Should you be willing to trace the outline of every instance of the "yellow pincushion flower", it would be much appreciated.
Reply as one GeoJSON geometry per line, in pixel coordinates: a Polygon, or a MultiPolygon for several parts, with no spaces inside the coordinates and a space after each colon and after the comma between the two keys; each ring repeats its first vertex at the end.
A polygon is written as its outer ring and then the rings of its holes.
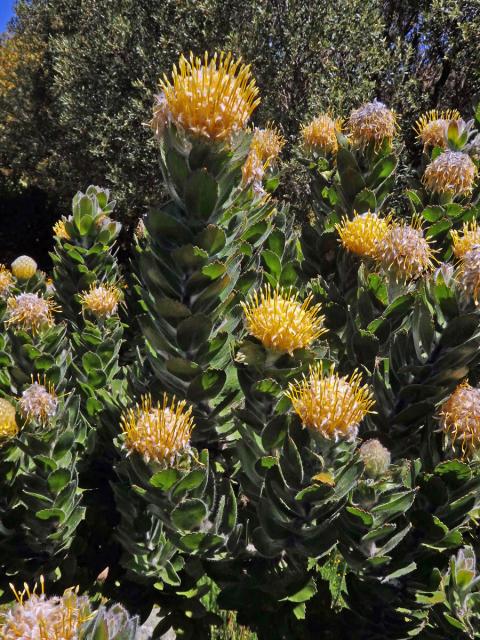
{"type": "Polygon", "coordinates": [[[56,237],[60,239],[66,240],[70,240],[71,239],[66,227],[65,222],[67,221],[63,218],[62,218],[56,222],[53,227],[53,232],[56,237]]]}
{"type": "Polygon", "coordinates": [[[323,326],[324,316],[320,315],[321,306],[312,304],[313,297],[311,293],[302,303],[298,299],[298,293],[292,294],[292,290],[284,291],[278,288],[274,290],[268,285],[260,293],[254,292],[242,306],[246,319],[246,327],[249,333],[255,337],[267,348],[277,351],[292,354],[296,349],[305,348],[311,345],[316,339],[327,331],[323,326]]]}
{"type": "Polygon", "coordinates": [[[18,592],[10,585],[18,602],[0,615],[0,632],[2,640],[77,640],[83,625],[91,616],[91,610],[89,601],[87,597],[78,595],[77,590],[71,589],[66,590],[62,596],[47,597],[44,592],[44,582],[42,576],[41,580],[42,590],[40,594],[36,594],[36,584],[32,592],[26,584],[22,592],[18,592]]]}
{"type": "Polygon", "coordinates": [[[6,296],[13,285],[13,276],[11,272],[2,264],[0,264],[0,297],[6,296]]]}
{"type": "Polygon", "coordinates": [[[446,139],[449,123],[462,119],[460,113],[456,110],[449,110],[443,111],[431,110],[422,115],[417,121],[414,128],[417,134],[417,138],[423,143],[424,148],[437,146],[442,148],[446,148],[446,139]]]}
{"type": "Polygon", "coordinates": [[[301,127],[301,135],[304,147],[309,151],[319,151],[326,154],[331,153],[336,153],[338,149],[338,143],[336,133],[341,131],[341,121],[332,119],[328,114],[320,114],[309,123],[301,127]]]}
{"type": "Polygon", "coordinates": [[[16,420],[16,410],[14,406],[4,398],[0,398],[0,441],[14,437],[18,432],[18,426],[16,420]]]}
{"type": "Polygon", "coordinates": [[[130,452],[136,452],[143,456],[147,462],[152,461],[170,466],[174,464],[176,458],[189,451],[191,434],[194,427],[194,420],[192,416],[192,407],[187,408],[185,400],[177,402],[174,396],[170,401],[165,393],[162,402],[153,407],[150,395],[142,396],[141,404],[127,410],[121,417],[121,426],[125,436],[125,445],[130,452]]]}
{"type": "Polygon", "coordinates": [[[117,313],[119,301],[122,299],[122,292],[116,285],[108,284],[92,284],[89,290],[80,296],[80,301],[84,309],[88,311],[98,318],[103,319],[107,318],[117,313]]]}
{"type": "Polygon", "coordinates": [[[422,181],[426,188],[433,193],[446,194],[450,194],[454,196],[466,195],[471,192],[474,184],[477,173],[477,169],[469,155],[463,152],[447,150],[441,154],[427,166],[423,176],[422,181]]]}
{"type": "Polygon", "coordinates": [[[355,213],[353,218],[350,220],[345,216],[340,223],[335,226],[339,234],[341,243],[345,249],[357,255],[364,257],[374,257],[377,253],[379,245],[389,230],[392,220],[391,214],[383,219],[376,214],[369,211],[360,215],[355,213]]]}
{"type": "Polygon", "coordinates": [[[456,278],[459,286],[467,297],[473,299],[477,306],[478,302],[480,290],[480,246],[476,246],[469,250],[461,257],[461,261],[456,273],[456,278]]]}
{"type": "Polygon", "coordinates": [[[53,313],[58,309],[52,300],[46,299],[35,293],[23,293],[8,299],[7,304],[7,316],[6,325],[20,328],[29,331],[35,334],[44,329],[54,325],[53,313]]]}
{"type": "Polygon", "coordinates": [[[434,265],[434,254],[428,242],[425,238],[419,220],[414,218],[411,226],[404,222],[391,224],[387,232],[381,241],[377,243],[375,258],[383,267],[387,271],[392,271],[398,280],[408,280],[420,277],[426,272],[432,269],[434,265]]]}
{"type": "Polygon", "coordinates": [[[37,263],[29,256],[24,255],[17,258],[12,262],[11,267],[12,272],[15,277],[19,280],[27,280],[34,276],[37,270],[37,263]]]}
{"type": "Polygon", "coordinates": [[[269,123],[264,129],[255,128],[250,148],[250,152],[254,152],[259,157],[262,162],[272,162],[276,160],[280,154],[286,142],[284,138],[281,134],[278,128],[269,123]]]}
{"type": "Polygon", "coordinates": [[[448,435],[454,445],[458,440],[463,454],[468,455],[476,449],[480,443],[480,389],[471,386],[465,381],[458,385],[450,397],[442,405],[439,413],[440,423],[442,428],[448,435]]]}
{"type": "Polygon", "coordinates": [[[461,258],[469,251],[476,246],[480,246],[480,229],[475,220],[469,223],[464,223],[462,231],[462,235],[456,230],[451,231],[451,234],[453,246],[453,252],[456,258],[461,258]]]}
{"type": "Polygon", "coordinates": [[[207,52],[203,58],[195,57],[191,52],[189,60],[181,55],[178,66],[174,65],[171,80],[164,75],[161,85],[170,116],[176,125],[193,134],[213,140],[228,140],[233,133],[245,128],[252,113],[261,101],[258,97],[259,90],[251,74],[250,66],[242,64],[241,59],[234,61],[230,52],[226,54],[222,53],[209,57],[207,52]]]}
{"type": "Polygon", "coordinates": [[[372,142],[377,149],[386,140],[391,143],[396,133],[397,127],[397,117],[395,113],[389,109],[381,102],[374,100],[373,102],[367,103],[352,111],[348,120],[348,128],[350,132],[353,143],[362,148],[367,146],[372,142]]]}
{"type": "Polygon", "coordinates": [[[360,372],[355,372],[350,376],[339,376],[332,366],[328,373],[324,375],[322,363],[310,368],[308,379],[305,375],[302,380],[290,384],[286,394],[292,403],[294,410],[300,418],[304,426],[320,433],[327,438],[352,438],[356,436],[359,424],[367,414],[372,412],[372,408],[374,404],[373,394],[367,385],[362,385],[362,378],[360,372]]]}

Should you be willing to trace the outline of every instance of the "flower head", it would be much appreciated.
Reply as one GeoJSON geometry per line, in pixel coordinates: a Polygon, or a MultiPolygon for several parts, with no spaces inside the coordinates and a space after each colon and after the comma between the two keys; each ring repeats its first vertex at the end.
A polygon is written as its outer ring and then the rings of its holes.
{"type": "Polygon", "coordinates": [[[374,100],[373,102],[367,103],[352,111],[348,120],[348,126],[353,142],[360,147],[365,147],[372,143],[376,149],[380,147],[385,139],[391,143],[396,132],[397,126],[397,118],[395,113],[389,109],[381,102],[374,100]]]}
{"type": "Polygon", "coordinates": [[[359,455],[365,466],[365,471],[367,475],[374,478],[384,475],[391,463],[391,456],[390,451],[381,444],[379,440],[375,439],[371,439],[364,442],[359,449],[359,455]]]}
{"type": "Polygon", "coordinates": [[[411,225],[404,222],[392,224],[381,241],[377,242],[375,257],[382,265],[385,270],[392,270],[398,280],[410,280],[421,276],[433,267],[434,254],[424,235],[419,222],[415,219],[411,225]]]}
{"type": "Polygon", "coordinates": [[[7,308],[8,316],[6,322],[6,326],[14,326],[25,330],[29,330],[34,334],[45,328],[51,327],[54,324],[53,313],[58,310],[53,301],[42,297],[36,293],[23,293],[8,299],[7,304],[7,308]]]}
{"type": "Polygon", "coordinates": [[[471,222],[464,223],[462,231],[462,235],[456,230],[451,231],[451,234],[453,246],[453,252],[456,258],[462,258],[468,251],[477,246],[480,246],[480,230],[475,219],[471,222]]]}
{"type": "Polygon", "coordinates": [[[44,592],[44,582],[41,578],[42,590],[40,594],[36,594],[36,586],[31,592],[26,584],[24,591],[18,592],[12,587],[18,602],[0,616],[0,630],[2,640],[78,640],[81,628],[91,615],[91,610],[88,598],[77,594],[76,590],[70,589],[64,592],[63,596],[47,597],[44,592]]]}
{"type": "Polygon", "coordinates": [[[6,268],[3,264],[0,264],[0,297],[6,296],[13,285],[13,276],[10,270],[6,268]]]}
{"type": "Polygon", "coordinates": [[[0,441],[14,437],[18,432],[18,426],[16,420],[16,409],[10,402],[3,398],[0,398],[0,441]]]}
{"type": "Polygon", "coordinates": [[[480,246],[475,246],[466,252],[462,257],[458,268],[456,274],[457,281],[460,287],[468,298],[472,298],[478,306],[478,301],[480,289],[480,246]]]}
{"type": "Polygon", "coordinates": [[[141,404],[127,410],[121,417],[121,423],[122,429],[125,434],[125,445],[130,452],[135,451],[144,457],[147,462],[151,460],[155,462],[173,465],[176,458],[189,451],[191,434],[194,427],[194,420],[192,416],[192,406],[187,409],[185,400],[177,402],[174,396],[170,401],[165,393],[162,403],[158,402],[156,406],[152,405],[151,396],[142,396],[141,404]]]}
{"type": "Polygon", "coordinates": [[[284,291],[278,288],[274,290],[268,285],[259,293],[255,292],[241,305],[246,317],[246,324],[248,332],[259,340],[267,348],[277,351],[291,354],[297,349],[308,347],[313,341],[326,332],[323,325],[324,317],[320,315],[321,306],[312,304],[313,297],[311,293],[302,303],[298,299],[298,293],[292,294],[292,290],[284,291]]]}
{"type": "Polygon", "coordinates": [[[286,142],[284,138],[281,134],[278,128],[269,123],[264,129],[256,128],[255,127],[250,148],[250,152],[255,152],[262,162],[274,162],[280,154],[286,142]]]}
{"type": "Polygon", "coordinates": [[[242,167],[242,183],[246,186],[252,185],[256,191],[263,192],[263,186],[262,182],[268,162],[263,162],[256,151],[250,151],[242,167]]]}
{"type": "Polygon", "coordinates": [[[423,143],[424,148],[437,146],[445,149],[447,145],[446,137],[447,138],[448,127],[450,123],[461,119],[460,113],[456,110],[449,110],[443,111],[431,110],[422,115],[417,121],[414,128],[417,134],[417,138],[423,143]]]}
{"type": "Polygon", "coordinates": [[[98,318],[101,319],[107,318],[117,313],[119,301],[122,299],[122,292],[116,285],[108,284],[92,284],[87,292],[80,295],[80,301],[84,309],[88,311],[98,318]]]}
{"type": "Polygon", "coordinates": [[[67,240],[71,239],[69,234],[66,228],[66,219],[62,217],[61,219],[56,222],[53,226],[53,232],[56,237],[60,239],[67,240]]]}
{"type": "Polygon", "coordinates": [[[440,424],[442,428],[449,436],[454,445],[457,441],[460,444],[463,455],[467,455],[479,447],[480,439],[480,389],[471,386],[465,381],[457,386],[453,393],[442,405],[439,414],[440,424]]]}
{"type": "Polygon", "coordinates": [[[134,231],[134,235],[137,240],[141,240],[145,238],[147,234],[147,231],[146,226],[143,219],[139,217],[139,219],[136,226],[134,231]]]}
{"type": "Polygon", "coordinates": [[[360,215],[355,213],[354,217],[350,220],[345,216],[340,224],[335,225],[340,237],[340,241],[344,248],[351,252],[363,257],[375,257],[377,252],[377,248],[389,230],[391,223],[391,215],[383,219],[376,214],[369,211],[360,215]]]}
{"type": "Polygon", "coordinates": [[[319,151],[326,154],[330,153],[334,154],[338,149],[338,143],[336,134],[341,131],[341,121],[335,121],[327,114],[320,114],[309,123],[301,127],[301,135],[304,147],[309,151],[319,151]]]}
{"type": "Polygon", "coordinates": [[[354,372],[350,377],[340,376],[335,372],[332,366],[328,374],[324,376],[323,368],[321,364],[310,368],[309,377],[290,384],[286,395],[291,400],[294,410],[300,418],[304,426],[320,433],[327,438],[336,438],[341,437],[352,438],[356,436],[359,424],[367,414],[371,412],[374,402],[372,393],[368,386],[361,384],[362,380],[360,372],[354,372]]]}
{"type": "Polygon", "coordinates": [[[181,55],[178,66],[174,65],[171,82],[166,75],[160,83],[171,118],[176,125],[196,135],[205,137],[212,140],[228,140],[232,134],[244,128],[254,110],[260,102],[258,95],[259,91],[251,74],[250,67],[241,63],[241,59],[234,61],[230,52],[226,54],[222,53],[209,57],[207,52],[202,59],[191,54],[189,60],[181,55]]]}
{"type": "Polygon", "coordinates": [[[20,256],[13,261],[11,265],[11,269],[14,276],[19,280],[27,280],[34,276],[37,270],[37,263],[29,256],[24,255],[20,256]]]}
{"type": "Polygon", "coordinates": [[[433,160],[426,168],[422,181],[425,187],[431,192],[443,194],[451,194],[455,196],[465,195],[471,192],[474,184],[477,173],[476,167],[468,154],[460,151],[456,151],[446,150],[433,160]]]}
{"type": "Polygon", "coordinates": [[[22,396],[19,401],[20,412],[26,420],[34,420],[42,424],[47,423],[49,419],[55,415],[58,406],[58,402],[53,385],[44,379],[42,384],[39,378],[36,382],[32,380],[32,384],[23,391],[22,396]]]}

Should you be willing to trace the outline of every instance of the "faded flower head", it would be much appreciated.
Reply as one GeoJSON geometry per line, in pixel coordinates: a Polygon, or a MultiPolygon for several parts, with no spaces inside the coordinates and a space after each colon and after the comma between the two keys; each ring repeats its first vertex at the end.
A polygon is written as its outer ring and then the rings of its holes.
{"type": "Polygon", "coordinates": [[[44,379],[42,384],[39,379],[35,381],[23,391],[22,395],[19,401],[20,412],[26,420],[34,420],[42,424],[46,424],[55,414],[58,406],[58,402],[53,385],[44,379]]]}
{"type": "Polygon", "coordinates": [[[431,110],[422,115],[417,121],[414,128],[418,139],[423,143],[424,148],[437,146],[445,149],[447,145],[447,136],[448,128],[451,122],[460,120],[462,115],[456,110],[449,110],[443,111],[431,110]]]}
{"type": "Polygon", "coordinates": [[[44,329],[53,326],[54,322],[53,313],[58,310],[53,301],[42,297],[36,293],[23,293],[7,299],[7,319],[5,324],[31,332],[35,334],[44,329]]]}
{"type": "Polygon", "coordinates": [[[345,216],[340,223],[335,226],[339,234],[341,243],[345,249],[357,255],[364,257],[375,257],[377,253],[377,247],[381,244],[391,225],[392,219],[391,214],[385,218],[380,217],[376,214],[369,211],[360,215],[355,213],[353,218],[350,220],[345,216]]]}
{"type": "Polygon", "coordinates": [[[323,325],[325,316],[320,315],[321,306],[312,304],[313,297],[311,293],[302,303],[298,299],[298,293],[293,294],[291,290],[284,291],[278,288],[274,289],[267,285],[259,294],[256,290],[246,301],[241,303],[246,319],[246,327],[249,333],[259,340],[265,347],[277,351],[292,354],[297,349],[309,347],[315,339],[327,332],[323,325]]]}
{"type": "Polygon", "coordinates": [[[257,192],[264,192],[262,182],[268,162],[263,162],[258,154],[254,151],[250,151],[242,167],[242,182],[244,186],[254,185],[253,186],[257,192]]]}
{"type": "Polygon", "coordinates": [[[456,273],[456,278],[459,286],[462,290],[467,298],[473,299],[476,305],[478,305],[478,301],[480,289],[480,246],[476,246],[466,252],[462,257],[456,273]]]}
{"type": "Polygon", "coordinates": [[[477,173],[477,169],[475,165],[468,154],[458,151],[446,150],[433,160],[426,168],[422,181],[426,189],[434,193],[445,194],[450,194],[454,196],[466,195],[471,192],[474,184],[477,173]]]}
{"type": "Polygon", "coordinates": [[[155,136],[159,139],[161,138],[170,118],[170,113],[168,103],[164,91],[154,97],[153,117],[150,124],[155,136]]]}
{"type": "Polygon", "coordinates": [[[396,278],[404,281],[417,278],[433,268],[434,254],[428,242],[425,238],[419,221],[415,218],[411,225],[401,222],[391,224],[383,239],[376,244],[376,253],[375,257],[381,264],[386,271],[392,270],[396,278]]]}
{"type": "Polygon", "coordinates": [[[11,269],[13,274],[17,279],[22,281],[27,280],[34,276],[37,270],[37,263],[29,256],[24,255],[20,256],[13,261],[11,265],[11,269]]]}
{"type": "Polygon", "coordinates": [[[301,127],[301,135],[304,147],[309,151],[318,151],[326,154],[330,153],[335,154],[338,149],[338,143],[336,134],[341,131],[342,126],[339,120],[336,121],[327,114],[320,114],[309,123],[301,127]]]}
{"type": "Polygon", "coordinates": [[[192,416],[192,407],[187,408],[185,400],[177,402],[174,396],[170,401],[165,393],[162,403],[158,402],[156,406],[152,405],[151,396],[142,396],[141,403],[123,413],[121,420],[121,426],[125,436],[125,446],[131,452],[136,452],[143,456],[147,462],[152,461],[172,466],[178,457],[189,451],[191,434],[194,427],[194,420],[192,416]]]}
{"type": "Polygon", "coordinates": [[[290,384],[286,395],[291,400],[294,410],[300,418],[304,426],[318,432],[327,438],[354,438],[357,433],[359,424],[367,414],[372,412],[374,402],[373,395],[368,385],[362,385],[362,378],[360,373],[356,371],[350,376],[339,376],[332,366],[328,373],[324,376],[323,366],[318,364],[310,368],[308,379],[305,375],[302,380],[290,384]]]}
{"type": "Polygon", "coordinates": [[[397,129],[397,118],[395,113],[389,109],[381,102],[374,100],[373,102],[367,103],[352,111],[348,120],[348,128],[350,132],[353,143],[363,148],[372,143],[377,150],[386,139],[391,144],[397,129]]]}
{"type": "Polygon", "coordinates": [[[122,292],[116,285],[108,284],[92,284],[87,292],[80,295],[80,299],[83,309],[93,314],[97,319],[104,319],[116,314],[118,309],[118,305],[122,297],[122,292]]]}
{"type": "Polygon", "coordinates": [[[286,142],[279,129],[270,123],[269,122],[265,128],[255,128],[250,148],[250,152],[255,152],[262,162],[272,163],[278,158],[286,142]]]}
{"type": "Polygon", "coordinates": [[[0,297],[4,297],[8,295],[9,291],[13,285],[14,279],[13,281],[13,276],[10,270],[6,268],[3,264],[0,264],[0,297]]]}
{"type": "Polygon", "coordinates": [[[44,583],[42,577],[41,582],[42,589],[40,594],[36,594],[36,586],[31,592],[26,584],[23,592],[17,592],[12,586],[17,602],[9,609],[0,615],[0,633],[2,640],[79,640],[81,627],[91,616],[90,602],[86,596],[79,596],[75,590],[69,589],[61,596],[47,597],[44,592],[44,583]]]}
{"type": "Polygon", "coordinates": [[[465,381],[458,385],[452,394],[442,405],[439,414],[440,423],[441,427],[448,436],[454,445],[459,444],[463,455],[467,456],[477,449],[480,442],[480,389],[471,386],[465,381]]]}
{"type": "Polygon", "coordinates": [[[144,222],[145,221],[141,218],[140,217],[135,228],[134,232],[134,236],[139,240],[146,238],[147,230],[144,222]]]}
{"type": "Polygon", "coordinates": [[[385,474],[389,467],[391,462],[391,455],[389,450],[383,446],[379,440],[375,439],[371,439],[364,442],[359,449],[359,455],[365,466],[365,471],[367,475],[373,478],[379,477],[385,474]]]}
{"type": "Polygon", "coordinates": [[[179,59],[178,67],[174,64],[171,81],[165,75],[160,84],[165,96],[165,101],[171,118],[176,125],[193,134],[213,140],[227,140],[236,132],[245,128],[252,113],[259,103],[258,88],[251,74],[250,66],[242,64],[241,59],[234,61],[230,52],[226,53],[214,53],[210,58],[206,52],[202,58],[196,57],[191,53],[188,60],[183,54],[179,59]]]}
{"type": "Polygon", "coordinates": [[[0,442],[11,438],[17,435],[19,429],[16,420],[16,409],[10,402],[3,398],[0,398],[0,442]]]}
{"type": "Polygon", "coordinates": [[[477,224],[476,219],[470,222],[464,223],[463,228],[461,233],[455,230],[451,231],[451,234],[453,246],[453,252],[456,258],[461,258],[469,251],[475,247],[480,245],[480,229],[477,224]]]}

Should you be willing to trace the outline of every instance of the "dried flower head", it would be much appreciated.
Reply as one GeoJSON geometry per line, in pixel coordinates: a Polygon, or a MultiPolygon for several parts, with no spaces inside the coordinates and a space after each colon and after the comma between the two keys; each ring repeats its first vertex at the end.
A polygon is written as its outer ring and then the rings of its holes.
{"type": "Polygon", "coordinates": [[[471,222],[464,223],[463,228],[461,233],[455,230],[451,231],[451,234],[453,246],[453,252],[456,258],[461,258],[469,251],[473,248],[480,245],[480,230],[475,219],[471,222]]]}
{"type": "Polygon", "coordinates": [[[298,299],[298,293],[293,294],[292,290],[273,289],[268,285],[259,293],[255,291],[242,306],[246,319],[246,325],[248,332],[259,340],[266,348],[291,354],[297,349],[309,347],[315,339],[327,332],[323,325],[325,316],[320,315],[321,308],[319,304],[312,305],[313,296],[310,294],[302,303],[298,299]]]}
{"type": "Polygon", "coordinates": [[[354,217],[350,220],[345,216],[340,224],[335,225],[340,237],[340,241],[344,248],[353,253],[363,257],[375,257],[377,253],[377,247],[381,244],[391,225],[393,216],[389,215],[383,219],[376,214],[369,211],[360,215],[354,212],[354,217]]]}
{"type": "Polygon", "coordinates": [[[134,231],[134,236],[139,240],[143,239],[146,237],[147,231],[144,221],[141,217],[138,221],[134,231]]]}
{"type": "Polygon", "coordinates": [[[42,424],[46,424],[55,414],[57,410],[58,402],[53,384],[46,381],[45,376],[42,382],[39,377],[35,382],[32,377],[32,384],[27,387],[23,392],[19,402],[20,412],[26,420],[34,420],[42,424]]]}
{"type": "Polygon", "coordinates": [[[462,257],[456,273],[456,278],[459,286],[463,291],[467,298],[473,299],[476,305],[478,305],[478,301],[480,289],[480,246],[476,246],[466,252],[462,257]]]}
{"type": "Polygon", "coordinates": [[[122,299],[122,292],[118,287],[112,284],[107,283],[105,284],[92,284],[87,292],[80,295],[80,299],[83,309],[93,314],[97,319],[105,319],[117,313],[119,301],[122,299]]]}
{"type": "Polygon", "coordinates": [[[241,63],[241,59],[234,61],[230,52],[226,54],[222,53],[209,57],[207,52],[203,58],[195,57],[191,52],[189,60],[182,55],[179,60],[178,67],[174,64],[171,81],[164,75],[161,85],[171,118],[176,125],[196,135],[205,137],[212,140],[228,140],[232,134],[242,129],[246,126],[251,115],[260,102],[258,95],[259,91],[251,74],[250,66],[241,63]]]}
{"type": "Polygon", "coordinates": [[[61,219],[56,222],[53,226],[53,232],[55,236],[60,239],[66,240],[70,240],[71,238],[66,228],[66,219],[62,217],[61,219]]]}
{"type": "Polygon", "coordinates": [[[12,263],[11,266],[12,274],[19,280],[27,280],[34,276],[37,270],[37,264],[31,257],[24,255],[17,257],[12,263]]]}
{"type": "Polygon", "coordinates": [[[426,272],[432,269],[434,265],[434,253],[424,236],[419,219],[414,219],[411,226],[403,221],[391,224],[387,232],[381,241],[377,243],[375,259],[380,262],[386,271],[392,270],[396,278],[404,281],[420,277],[426,272]]]}
{"type": "Polygon", "coordinates": [[[23,293],[13,297],[9,298],[7,302],[7,316],[6,325],[28,330],[35,334],[44,329],[53,326],[54,322],[53,313],[58,309],[52,300],[44,298],[36,293],[23,293]]]}
{"type": "Polygon", "coordinates": [[[341,132],[342,124],[340,120],[336,121],[327,114],[320,114],[309,123],[301,127],[301,135],[304,147],[309,151],[318,151],[326,154],[330,153],[335,154],[338,149],[337,132],[341,132]]]}
{"type": "Polygon", "coordinates": [[[292,402],[293,408],[300,418],[304,426],[320,433],[327,438],[336,438],[341,437],[352,438],[356,436],[359,424],[367,414],[372,412],[374,402],[373,395],[367,384],[362,386],[362,378],[360,373],[356,371],[350,376],[339,376],[334,370],[332,366],[325,377],[322,364],[310,368],[309,376],[289,385],[287,396],[292,402]]]}
{"type": "Polygon", "coordinates": [[[457,151],[446,150],[433,160],[426,168],[422,181],[426,189],[434,193],[446,194],[450,194],[454,196],[466,195],[471,192],[474,184],[477,173],[476,167],[469,155],[463,152],[457,151]]]}
{"type": "Polygon", "coordinates": [[[480,389],[471,386],[465,381],[458,385],[452,394],[442,405],[439,414],[440,424],[445,433],[448,435],[454,445],[458,442],[461,448],[462,454],[466,456],[473,452],[478,446],[480,442],[480,389]]]}
{"type": "Polygon", "coordinates": [[[10,402],[3,398],[0,398],[0,441],[14,437],[18,432],[18,426],[16,420],[16,409],[10,402]]]}
{"type": "Polygon", "coordinates": [[[244,186],[252,185],[258,190],[263,190],[263,186],[262,181],[264,176],[268,161],[264,163],[255,151],[250,151],[242,167],[242,182],[244,186]]]}
{"type": "Polygon", "coordinates": [[[47,597],[44,592],[44,581],[41,577],[41,594],[36,593],[37,584],[31,592],[26,584],[22,592],[17,592],[11,584],[17,601],[12,607],[0,615],[0,633],[2,640],[78,640],[81,628],[91,615],[90,603],[86,596],[79,596],[74,588],[64,592],[63,596],[47,597]]]}
{"type": "Polygon", "coordinates": [[[348,120],[348,128],[350,132],[353,143],[363,148],[372,143],[377,150],[386,139],[391,144],[397,129],[397,117],[395,113],[389,109],[381,102],[374,100],[373,102],[367,103],[352,111],[348,120]]]}
{"type": "Polygon", "coordinates": [[[250,152],[254,152],[262,162],[274,162],[280,154],[286,142],[279,129],[270,123],[268,123],[265,129],[255,128],[250,148],[250,152]]]}
{"type": "Polygon", "coordinates": [[[164,92],[154,96],[153,119],[149,122],[156,138],[161,139],[161,138],[170,118],[170,112],[168,103],[164,92]]]}
{"type": "Polygon", "coordinates": [[[170,401],[165,393],[162,403],[158,402],[156,406],[152,405],[151,396],[142,396],[141,404],[127,410],[121,417],[121,426],[125,436],[125,445],[130,452],[136,452],[143,456],[147,462],[152,461],[172,466],[177,458],[189,451],[191,434],[194,427],[194,420],[192,416],[192,407],[187,408],[185,400],[177,402],[174,396],[170,401]]]}
{"type": "Polygon", "coordinates": [[[391,462],[391,456],[390,451],[381,444],[379,440],[375,439],[371,439],[364,442],[359,449],[359,455],[365,466],[365,471],[367,475],[373,478],[379,477],[385,474],[389,467],[391,462]]]}
{"type": "Polygon", "coordinates": [[[437,146],[445,149],[447,145],[447,137],[448,127],[450,123],[461,119],[460,113],[456,110],[449,110],[443,111],[431,110],[422,115],[417,121],[414,128],[417,134],[417,138],[423,143],[424,148],[437,146]]]}
{"type": "Polygon", "coordinates": [[[10,270],[6,268],[3,264],[0,264],[0,297],[4,297],[8,295],[9,291],[13,285],[14,279],[13,281],[13,276],[10,270]]]}

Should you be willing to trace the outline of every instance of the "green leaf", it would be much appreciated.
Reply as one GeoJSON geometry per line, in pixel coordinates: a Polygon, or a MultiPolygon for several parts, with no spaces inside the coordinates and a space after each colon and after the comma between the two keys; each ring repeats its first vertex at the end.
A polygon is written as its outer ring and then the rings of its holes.
{"type": "Polygon", "coordinates": [[[191,174],[186,184],[184,193],[185,203],[188,213],[192,216],[207,219],[211,216],[215,209],[218,197],[218,184],[214,177],[208,173],[205,169],[199,169],[191,174]]]}
{"type": "Polygon", "coordinates": [[[36,512],[36,517],[42,520],[48,520],[54,518],[58,518],[59,522],[63,522],[65,519],[65,514],[63,510],[55,508],[48,509],[43,509],[36,512]]]}
{"type": "Polygon", "coordinates": [[[353,204],[353,208],[357,213],[361,214],[366,212],[370,210],[375,211],[377,205],[376,198],[374,192],[368,189],[364,189],[359,193],[357,194],[354,200],[353,204]]]}
{"type": "Polygon", "coordinates": [[[281,599],[281,601],[288,601],[296,603],[302,603],[307,601],[311,599],[317,592],[317,588],[313,578],[310,578],[306,585],[302,587],[299,591],[285,598],[281,599]]]}
{"type": "Polygon", "coordinates": [[[150,484],[155,487],[166,491],[172,487],[178,478],[178,472],[173,469],[167,469],[154,474],[150,479],[150,484]]]}
{"type": "Polygon", "coordinates": [[[280,259],[277,254],[270,250],[267,249],[262,252],[262,258],[263,262],[267,268],[275,277],[278,280],[280,277],[282,269],[282,265],[280,259]]]}
{"type": "Polygon", "coordinates": [[[206,315],[202,313],[198,313],[180,322],[177,328],[177,340],[180,348],[187,352],[195,351],[201,347],[208,340],[212,330],[212,320],[206,315]]]}
{"type": "Polygon", "coordinates": [[[172,497],[177,497],[186,492],[199,488],[206,478],[206,469],[197,469],[190,472],[182,478],[172,490],[172,497]]]}
{"type": "Polygon", "coordinates": [[[421,214],[423,218],[429,222],[435,222],[441,218],[444,214],[444,207],[431,205],[427,207],[423,210],[421,214]]]}
{"type": "Polygon", "coordinates": [[[189,530],[200,525],[207,516],[207,508],[204,502],[197,498],[193,498],[184,501],[173,510],[171,514],[171,518],[174,525],[181,530],[189,530]]]}
{"type": "Polygon", "coordinates": [[[178,195],[183,195],[186,180],[189,172],[187,161],[185,157],[173,147],[170,147],[167,152],[166,157],[166,163],[169,174],[174,183],[178,195]]]}
{"type": "Polygon", "coordinates": [[[188,399],[194,402],[201,402],[215,397],[220,393],[224,386],[226,381],[226,371],[215,369],[209,369],[193,380],[189,386],[187,392],[188,399]]]}
{"type": "Polygon", "coordinates": [[[426,238],[433,238],[437,236],[446,231],[452,227],[452,221],[447,219],[443,219],[445,220],[440,220],[434,224],[427,230],[426,234],[426,238]]]}
{"type": "Polygon", "coordinates": [[[71,478],[70,472],[66,469],[57,469],[51,473],[48,477],[48,483],[49,487],[52,492],[57,493],[61,491],[69,482],[71,478]]]}

